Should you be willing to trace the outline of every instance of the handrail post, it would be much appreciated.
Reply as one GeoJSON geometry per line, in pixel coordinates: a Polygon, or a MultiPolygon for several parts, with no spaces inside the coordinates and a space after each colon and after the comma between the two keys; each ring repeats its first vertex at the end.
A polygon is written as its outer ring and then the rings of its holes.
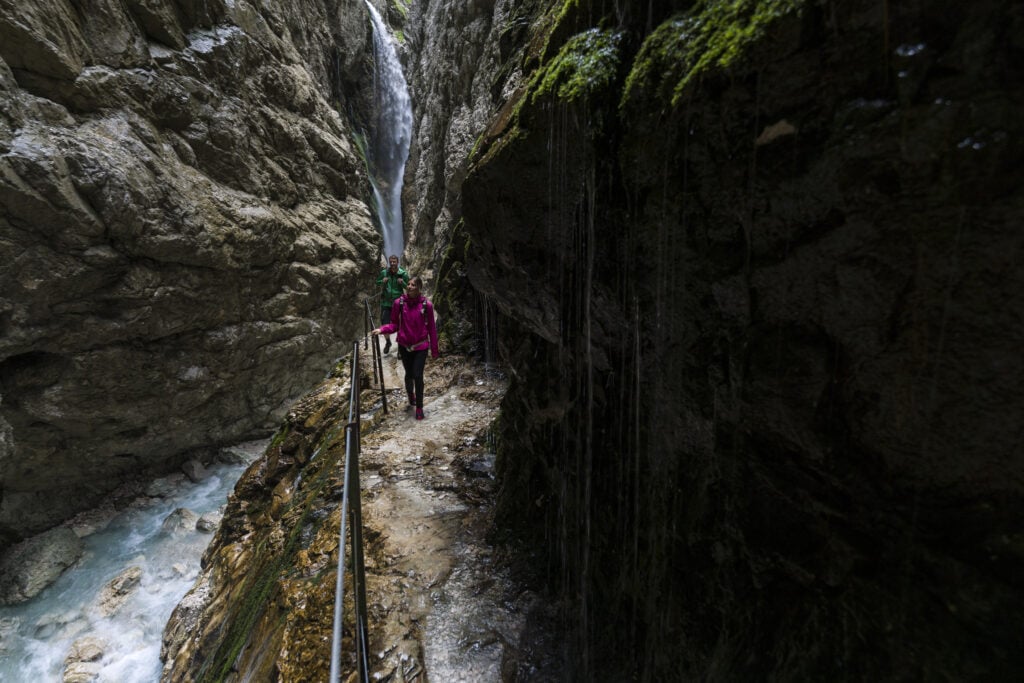
{"type": "MultiPolygon", "coordinates": [[[[373,340],[373,353],[372,360],[375,383],[376,383],[378,376],[381,390],[383,412],[389,414],[387,402],[386,388],[384,384],[382,353],[379,346],[379,339],[375,337],[373,340]]],[[[369,300],[365,298],[364,302],[366,307],[367,315],[370,315],[370,309],[369,300]]]]}
{"type": "MultiPolygon", "coordinates": [[[[345,561],[346,516],[348,507],[349,479],[346,471],[344,479],[342,500],[340,512],[340,522],[338,551],[339,555],[336,578],[334,612],[330,672],[329,683],[339,683],[340,679],[341,644],[342,637],[344,573],[345,561]]],[[[347,471],[349,447],[351,443],[351,432],[346,428],[346,448],[345,467],[347,471]]]]}
{"type": "Polygon", "coordinates": [[[375,358],[377,372],[379,372],[380,378],[380,385],[382,401],[383,412],[388,415],[389,409],[388,409],[386,388],[384,383],[382,357],[377,340],[375,340],[374,345],[378,351],[375,358]]]}
{"type": "MultiPolygon", "coordinates": [[[[378,380],[378,368],[377,359],[380,354],[379,345],[375,337],[373,340],[373,352],[371,356],[374,380],[374,384],[377,384],[378,380]]],[[[364,299],[365,318],[370,321],[370,330],[374,329],[372,315],[370,309],[369,299],[364,299]]],[[[371,338],[373,335],[369,335],[371,338]]]]}

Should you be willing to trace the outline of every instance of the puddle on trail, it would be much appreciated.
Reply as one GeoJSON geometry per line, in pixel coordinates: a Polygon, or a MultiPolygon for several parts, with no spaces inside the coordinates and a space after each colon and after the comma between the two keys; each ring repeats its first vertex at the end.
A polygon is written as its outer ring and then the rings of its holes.
{"type": "Polygon", "coordinates": [[[454,551],[459,560],[444,584],[432,594],[433,610],[427,617],[424,643],[426,667],[432,679],[457,682],[501,681],[502,663],[506,645],[517,641],[524,622],[524,615],[505,602],[512,587],[506,577],[494,573],[485,549],[472,546],[457,547],[454,551]]]}

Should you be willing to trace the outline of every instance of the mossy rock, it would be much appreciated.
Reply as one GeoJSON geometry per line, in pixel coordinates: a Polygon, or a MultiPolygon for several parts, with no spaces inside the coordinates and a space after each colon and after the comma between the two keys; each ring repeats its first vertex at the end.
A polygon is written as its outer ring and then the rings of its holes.
{"type": "Polygon", "coordinates": [[[810,0],[705,0],[696,4],[689,12],[676,15],[664,22],[647,37],[627,78],[620,106],[624,107],[637,90],[651,90],[673,107],[678,105],[690,85],[709,72],[728,68],[744,55],[751,45],[765,36],[776,21],[800,11],[810,0]]]}
{"type": "Polygon", "coordinates": [[[531,102],[547,96],[552,96],[564,102],[570,102],[591,97],[606,90],[615,81],[621,61],[620,48],[624,34],[593,28],[578,34],[569,39],[554,58],[534,75],[531,102]]]}

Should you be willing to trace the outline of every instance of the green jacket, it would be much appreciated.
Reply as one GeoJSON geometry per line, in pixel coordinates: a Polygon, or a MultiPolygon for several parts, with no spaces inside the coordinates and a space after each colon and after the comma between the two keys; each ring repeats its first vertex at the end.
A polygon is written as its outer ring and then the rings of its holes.
{"type": "Polygon", "coordinates": [[[408,273],[403,267],[399,266],[397,274],[391,274],[387,268],[382,269],[376,280],[377,285],[382,285],[381,304],[382,308],[390,309],[394,300],[403,294],[404,288],[408,285],[410,277],[408,273]]]}

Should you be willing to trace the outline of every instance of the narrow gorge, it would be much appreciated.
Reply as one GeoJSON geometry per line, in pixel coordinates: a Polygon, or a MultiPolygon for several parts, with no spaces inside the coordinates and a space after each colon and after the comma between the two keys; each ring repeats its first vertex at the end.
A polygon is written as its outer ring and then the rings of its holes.
{"type": "MultiPolygon", "coordinates": [[[[169,621],[162,643],[163,680],[326,680],[339,499],[331,473],[347,408],[340,389],[382,258],[393,248],[426,282],[443,335],[434,388],[497,410],[493,426],[477,415],[466,477],[493,450],[494,485],[470,494],[486,513],[489,566],[523,587],[522,641],[508,641],[497,679],[541,681],[1014,681],[1024,676],[1024,231],[1023,7],[1011,0],[882,2],[855,0],[370,0],[39,0],[0,0],[0,560],[59,530],[124,489],[211,459],[232,443],[271,439],[235,487],[202,562],[201,577],[169,621]],[[391,152],[375,147],[386,134],[374,46],[385,24],[407,84],[410,109],[391,152]],[[473,381],[477,361],[502,378],[473,381]]],[[[370,628],[381,677],[441,680],[422,651],[394,645],[370,628]]],[[[432,485],[449,485],[436,462],[432,485]]]]}

